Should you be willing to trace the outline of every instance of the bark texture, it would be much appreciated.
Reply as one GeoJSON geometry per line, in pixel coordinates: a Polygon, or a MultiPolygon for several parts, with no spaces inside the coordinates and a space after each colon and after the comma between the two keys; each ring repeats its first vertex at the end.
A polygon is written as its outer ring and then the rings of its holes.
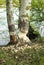
{"type": "Polygon", "coordinates": [[[29,38],[26,36],[28,32],[29,28],[29,15],[30,17],[29,11],[31,4],[31,0],[19,0],[20,4],[19,13],[19,25],[18,23],[19,31],[20,31],[18,37],[19,35],[20,40],[22,38],[24,41],[29,42],[30,42],[29,38]]]}
{"type": "Polygon", "coordinates": [[[13,11],[13,6],[12,1],[14,0],[6,0],[6,4],[7,16],[7,21],[9,30],[10,38],[10,42],[14,43],[16,41],[15,30],[14,22],[13,11]]]}

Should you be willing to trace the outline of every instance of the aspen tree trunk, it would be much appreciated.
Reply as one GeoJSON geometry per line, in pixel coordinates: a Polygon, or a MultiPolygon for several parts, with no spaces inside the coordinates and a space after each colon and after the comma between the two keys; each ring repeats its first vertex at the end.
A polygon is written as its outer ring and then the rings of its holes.
{"type": "Polygon", "coordinates": [[[19,25],[18,23],[19,31],[20,31],[18,35],[20,39],[22,39],[26,42],[30,42],[29,38],[26,36],[28,32],[29,28],[29,15],[30,17],[29,11],[31,4],[31,0],[19,0],[20,4],[19,13],[19,25]]]}
{"type": "Polygon", "coordinates": [[[16,41],[15,30],[14,22],[13,11],[13,6],[12,1],[14,0],[6,0],[6,5],[7,17],[7,21],[9,30],[10,38],[10,42],[14,43],[16,41]]]}

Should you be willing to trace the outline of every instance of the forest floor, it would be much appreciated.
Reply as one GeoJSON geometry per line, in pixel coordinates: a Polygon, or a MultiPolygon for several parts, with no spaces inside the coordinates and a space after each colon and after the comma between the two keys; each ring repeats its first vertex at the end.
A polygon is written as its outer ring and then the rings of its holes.
{"type": "Polygon", "coordinates": [[[0,65],[44,65],[44,44],[40,43],[34,43],[30,45],[26,45],[15,48],[15,45],[9,45],[5,47],[0,47],[0,65]]]}

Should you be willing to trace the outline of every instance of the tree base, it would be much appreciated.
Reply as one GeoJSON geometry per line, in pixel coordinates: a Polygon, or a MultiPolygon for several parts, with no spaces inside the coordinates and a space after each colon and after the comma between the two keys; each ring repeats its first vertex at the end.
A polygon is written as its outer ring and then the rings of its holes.
{"type": "Polygon", "coordinates": [[[18,40],[17,47],[22,46],[26,45],[24,44],[30,45],[32,43],[28,37],[27,37],[25,33],[19,33],[18,38],[18,40]]]}
{"type": "Polygon", "coordinates": [[[11,45],[12,44],[16,44],[18,40],[17,41],[17,36],[16,35],[12,35],[11,37],[10,35],[10,40],[9,44],[11,45]]]}

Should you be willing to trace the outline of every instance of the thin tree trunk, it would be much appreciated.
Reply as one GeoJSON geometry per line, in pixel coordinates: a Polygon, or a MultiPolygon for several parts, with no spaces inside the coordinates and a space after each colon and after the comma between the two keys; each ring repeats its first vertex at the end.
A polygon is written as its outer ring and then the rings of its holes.
{"type": "Polygon", "coordinates": [[[30,17],[29,11],[31,4],[31,0],[19,0],[20,4],[19,13],[19,25],[18,23],[19,31],[20,31],[18,35],[20,39],[22,39],[27,42],[30,42],[29,38],[26,36],[28,32],[29,28],[29,15],[30,17]]]}
{"type": "Polygon", "coordinates": [[[13,11],[13,6],[12,1],[14,0],[6,0],[6,5],[7,17],[7,21],[9,30],[10,38],[10,42],[14,43],[16,41],[15,30],[14,22],[13,11]]]}

